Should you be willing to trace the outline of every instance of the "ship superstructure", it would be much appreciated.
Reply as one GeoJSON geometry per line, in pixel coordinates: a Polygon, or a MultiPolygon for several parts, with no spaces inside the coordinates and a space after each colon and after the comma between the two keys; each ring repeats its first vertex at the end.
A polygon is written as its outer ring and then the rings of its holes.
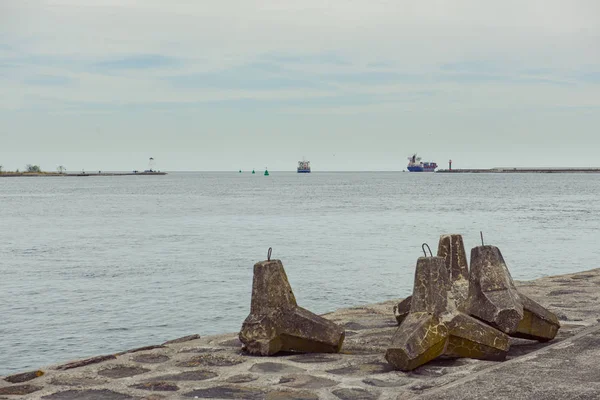
{"type": "Polygon", "coordinates": [[[300,173],[309,173],[311,172],[310,161],[303,160],[298,162],[297,172],[300,173]]]}
{"type": "Polygon", "coordinates": [[[421,162],[422,158],[417,156],[416,153],[409,157],[408,158],[409,162],[407,167],[408,171],[413,172],[434,172],[438,165],[434,162],[421,162]]]}

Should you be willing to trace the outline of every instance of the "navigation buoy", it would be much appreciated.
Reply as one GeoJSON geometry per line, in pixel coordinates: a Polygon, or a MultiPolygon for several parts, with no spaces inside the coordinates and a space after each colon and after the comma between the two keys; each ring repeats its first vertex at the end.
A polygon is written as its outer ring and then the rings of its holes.
{"type": "Polygon", "coordinates": [[[242,170],[240,168],[239,173],[242,173],[242,170]]]}
{"type": "Polygon", "coordinates": [[[267,169],[265,169],[264,176],[269,176],[269,173],[267,169]]]}
{"type": "Polygon", "coordinates": [[[252,174],[255,174],[255,170],[252,170],[252,174]]]}

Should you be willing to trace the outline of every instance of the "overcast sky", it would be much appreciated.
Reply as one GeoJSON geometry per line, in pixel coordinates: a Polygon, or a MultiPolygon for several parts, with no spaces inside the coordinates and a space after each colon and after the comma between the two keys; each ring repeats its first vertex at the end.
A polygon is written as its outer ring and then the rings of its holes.
{"type": "Polygon", "coordinates": [[[292,170],[303,156],[310,160],[314,170],[403,170],[412,151],[445,167],[451,157],[456,167],[541,166],[600,166],[600,1],[504,0],[491,1],[309,0],[184,0],[64,0],[50,1],[0,0],[0,165],[13,170],[32,162],[49,171],[62,164],[70,170],[144,170],[151,155],[161,170],[226,170],[251,169],[292,170]]]}

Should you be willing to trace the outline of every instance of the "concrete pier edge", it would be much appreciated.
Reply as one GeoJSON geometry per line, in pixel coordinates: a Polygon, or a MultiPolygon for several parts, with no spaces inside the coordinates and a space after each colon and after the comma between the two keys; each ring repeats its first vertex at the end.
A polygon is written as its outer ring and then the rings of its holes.
{"type": "MultiPolygon", "coordinates": [[[[427,396],[434,396],[443,394],[445,398],[450,398],[449,393],[455,388],[462,386],[467,383],[475,381],[479,378],[493,373],[498,370],[508,369],[515,364],[521,363],[526,360],[535,358],[556,348],[563,348],[578,340],[579,339],[595,333],[600,333],[600,324],[597,324],[584,329],[580,332],[569,338],[559,341],[526,354],[520,357],[509,360],[480,371],[474,373],[468,376],[458,379],[455,381],[444,386],[433,389],[427,393],[427,396]]],[[[462,396],[466,395],[461,390],[462,396]]],[[[598,398],[600,398],[600,393],[598,393],[598,398]]]]}

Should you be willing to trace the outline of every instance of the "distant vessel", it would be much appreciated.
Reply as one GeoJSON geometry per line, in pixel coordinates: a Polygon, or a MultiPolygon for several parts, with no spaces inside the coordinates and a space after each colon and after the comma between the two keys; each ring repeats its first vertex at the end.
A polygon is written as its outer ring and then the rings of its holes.
{"type": "Polygon", "coordinates": [[[311,172],[310,161],[306,161],[304,160],[298,162],[297,172],[300,173],[309,173],[311,172]]]}
{"type": "Polygon", "coordinates": [[[438,165],[434,162],[422,162],[421,157],[417,157],[417,154],[413,154],[412,156],[408,157],[409,162],[407,167],[408,171],[413,172],[434,172],[438,165]]]}

